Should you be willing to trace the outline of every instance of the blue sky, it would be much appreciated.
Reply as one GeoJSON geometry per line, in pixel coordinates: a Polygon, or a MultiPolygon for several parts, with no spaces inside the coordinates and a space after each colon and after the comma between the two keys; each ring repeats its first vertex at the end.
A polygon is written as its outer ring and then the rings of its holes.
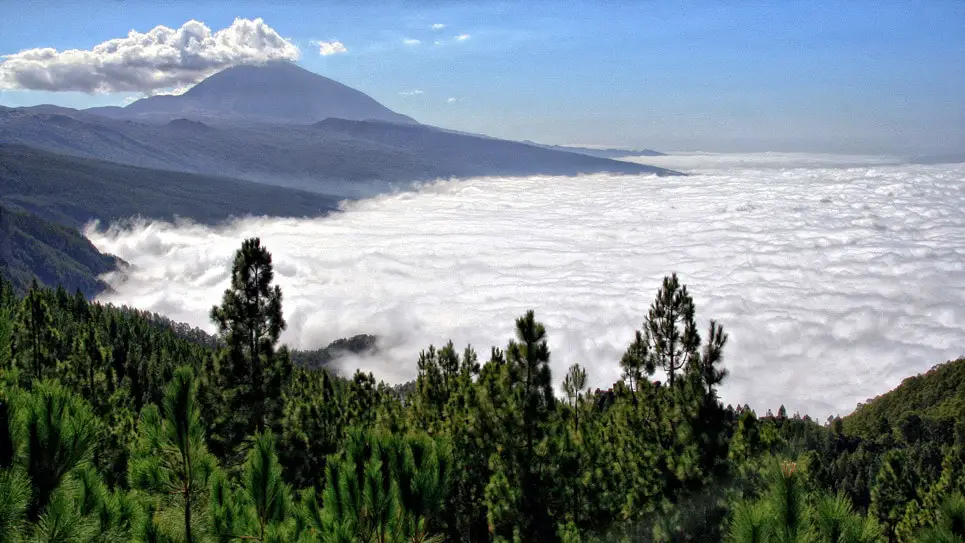
{"type": "MultiPolygon", "coordinates": [[[[216,30],[230,26],[236,17],[260,19],[299,48],[301,66],[362,90],[392,108],[426,123],[502,137],[548,142],[716,151],[784,150],[904,154],[954,152],[965,147],[965,2],[821,2],[607,2],[498,2],[464,1],[383,2],[363,7],[337,2],[207,2],[50,2],[6,0],[0,26],[0,54],[9,55],[32,48],[88,49],[102,42],[162,25],[176,29],[193,18],[216,30]],[[345,53],[320,56],[318,41],[343,43],[345,53]]],[[[52,103],[74,107],[121,104],[138,94],[4,90],[0,104],[10,106],[52,103]]]]}

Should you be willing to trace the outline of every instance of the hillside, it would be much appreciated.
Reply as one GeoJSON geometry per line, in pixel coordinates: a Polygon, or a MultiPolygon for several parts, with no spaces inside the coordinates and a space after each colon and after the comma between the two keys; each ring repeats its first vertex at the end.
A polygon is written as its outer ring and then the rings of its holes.
{"type": "Polygon", "coordinates": [[[965,358],[937,365],[925,373],[906,378],[897,388],[859,405],[855,411],[844,419],[846,429],[849,433],[865,435],[873,432],[882,420],[893,426],[905,415],[916,414],[923,418],[936,420],[943,419],[965,420],[965,358]]]}
{"type": "Polygon", "coordinates": [[[144,168],[57,154],[21,146],[0,145],[0,204],[34,213],[43,219],[76,228],[92,220],[108,222],[138,216],[166,220],[181,217],[204,223],[216,223],[233,216],[266,215],[287,217],[316,216],[329,212],[337,207],[337,199],[319,194],[291,190],[245,181],[144,168]]]}
{"type": "Polygon", "coordinates": [[[24,293],[35,277],[44,285],[55,287],[62,284],[70,293],[78,289],[89,297],[104,289],[106,285],[98,279],[99,275],[115,269],[119,262],[116,258],[99,253],[95,247],[75,229],[54,224],[27,213],[10,211],[0,205],[0,274],[12,283],[15,291],[24,293]]]}
{"type": "Polygon", "coordinates": [[[0,110],[0,143],[13,143],[61,153],[151,168],[231,177],[352,198],[374,195],[412,182],[454,177],[548,175],[575,175],[583,173],[608,172],[643,175],[676,173],[665,169],[554,150],[493,138],[457,134],[423,125],[329,119],[309,126],[285,124],[212,124],[208,122],[174,120],[163,125],[80,116],[28,112],[16,110],[0,110]]]}

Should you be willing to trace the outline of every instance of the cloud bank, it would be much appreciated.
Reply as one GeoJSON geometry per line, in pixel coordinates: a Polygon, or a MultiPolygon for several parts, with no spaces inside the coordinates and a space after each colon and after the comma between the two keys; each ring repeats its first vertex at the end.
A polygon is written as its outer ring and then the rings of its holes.
{"type": "Polygon", "coordinates": [[[51,48],[30,49],[4,56],[0,66],[0,89],[19,89],[53,91],[77,91],[91,93],[122,92],[141,92],[150,94],[160,89],[192,85],[220,70],[240,64],[255,64],[278,60],[297,60],[300,51],[292,42],[282,37],[260,18],[252,20],[238,18],[228,27],[214,32],[202,22],[190,20],[177,29],[159,26],[143,34],[132,29],[126,37],[109,40],[86,50],[73,49],[61,51],[51,48]]]}
{"type": "Polygon", "coordinates": [[[317,220],[250,219],[219,227],[149,223],[87,234],[99,249],[118,255],[137,267],[128,277],[110,277],[115,293],[102,296],[102,301],[129,304],[210,329],[207,313],[226,287],[232,254],[245,236],[259,235],[273,252],[289,327],[282,339],[297,348],[321,347],[333,339],[359,333],[380,334],[385,350],[377,357],[343,362],[349,372],[359,366],[393,382],[413,378],[419,349],[451,339],[460,347],[472,342],[484,359],[491,345],[503,346],[513,331],[513,319],[531,307],[547,326],[557,385],[569,363],[579,362],[588,368],[591,386],[605,387],[619,378],[618,360],[644,317],[663,276],[676,270],[695,296],[702,331],[711,317],[719,320],[731,336],[724,358],[731,374],[722,391],[725,401],[775,409],[781,404],[817,417],[849,412],[858,402],[891,389],[903,379],[965,351],[965,166],[760,167],[748,156],[750,167],[706,166],[709,172],[680,178],[614,176],[491,178],[444,182],[346,205],[343,213],[317,220]]]}

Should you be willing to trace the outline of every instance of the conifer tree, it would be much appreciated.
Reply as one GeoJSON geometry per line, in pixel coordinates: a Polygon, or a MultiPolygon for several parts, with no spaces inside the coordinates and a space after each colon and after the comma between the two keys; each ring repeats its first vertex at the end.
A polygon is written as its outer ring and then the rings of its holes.
{"type": "Polygon", "coordinates": [[[572,364],[563,380],[563,388],[574,414],[575,426],[579,428],[579,411],[582,398],[582,394],[587,384],[587,371],[578,364],[572,364]]]}
{"type": "Polygon", "coordinates": [[[923,530],[916,539],[917,543],[959,543],[965,541],[965,498],[961,493],[957,492],[947,496],[938,513],[935,525],[923,530]]]}
{"type": "Polygon", "coordinates": [[[242,475],[240,489],[233,491],[222,477],[216,479],[212,500],[212,524],[219,539],[227,541],[241,540],[267,542],[271,541],[284,542],[294,540],[295,526],[291,490],[282,477],[282,468],[278,460],[273,436],[269,433],[255,435],[253,446],[248,455],[242,475]]]}
{"type": "Polygon", "coordinates": [[[18,334],[16,341],[16,348],[30,376],[37,381],[42,379],[47,368],[53,365],[56,352],[57,331],[54,327],[51,309],[45,299],[44,292],[39,286],[35,279],[23,300],[19,311],[18,334]]]}
{"type": "Polygon", "coordinates": [[[883,458],[871,492],[871,504],[869,512],[882,524],[890,540],[895,536],[898,523],[904,517],[905,509],[916,497],[915,482],[911,480],[906,449],[895,449],[886,453],[883,458]]]}
{"type": "Polygon", "coordinates": [[[545,495],[539,491],[548,475],[547,455],[551,416],[555,407],[549,364],[550,357],[544,325],[536,321],[534,311],[530,311],[516,320],[516,338],[507,346],[505,371],[501,372],[501,386],[508,401],[509,417],[503,420],[504,427],[500,445],[502,450],[491,461],[492,477],[486,491],[490,517],[497,539],[511,540],[517,537],[527,541],[553,541],[556,536],[556,527],[551,518],[545,495]]]}
{"type": "Polygon", "coordinates": [[[20,391],[15,394],[11,403],[10,433],[14,465],[23,470],[31,483],[31,497],[26,517],[32,522],[38,521],[53,499],[57,490],[74,471],[88,465],[97,440],[96,419],[87,404],[57,384],[49,382],[36,383],[32,392],[20,391]]]}
{"type": "Polygon", "coordinates": [[[0,275],[0,371],[5,372],[13,368],[12,360],[13,352],[14,328],[14,305],[16,301],[13,295],[11,284],[5,280],[0,275]]]}
{"type": "Polygon", "coordinates": [[[158,514],[173,509],[178,511],[181,518],[179,533],[183,534],[183,540],[189,543],[200,539],[197,516],[205,509],[204,497],[209,492],[210,482],[217,465],[205,446],[204,435],[196,402],[197,386],[193,371],[185,367],[177,370],[165,392],[162,412],[154,404],[144,408],[138,426],[138,441],[134,446],[130,462],[129,483],[132,488],[144,490],[156,498],[158,514]]]}
{"type": "Polygon", "coordinates": [[[850,499],[842,493],[834,495],[823,495],[818,497],[813,511],[813,518],[811,531],[813,540],[819,543],[878,543],[884,538],[879,525],[872,519],[864,517],[855,512],[854,507],[850,499]]]}
{"type": "Polygon", "coordinates": [[[649,310],[644,329],[644,338],[649,348],[648,353],[650,360],[646,367],[659,367],[665,371],[670,387],[674,386],[677,376],[698,354],[700,339],[695,322],[695,305],[685,286],[681,285],[675,273],[664,278],[662,286],[649,310]]]}
{"type": "Polygon", "coordinates": [[[286,394],[284,417],[281,424],[282,432],[279,438],[279,454],[286,469],[286,480],[300,488],[321,484],[325,473],[324,469],[326,458],[335,452],[342,438],[343,428],[342,399],[329,372],[295,368],[295,376],[286,394]]]}
{"type": "Polygon", "coordinates": [[[623,371],[622,378],[626,380],[632,394],[636,394],[641,382],[646,377],[654,375],[656,359],[650,355],[650,347],[648,341],[640,331],[636,331],[634,340],[622,357],[620,361],[620,365],[623,371]]]}
{"type": "Polygon", "coordinates": [[[27,509],[30,501],[31,493],[30,482],[24,471],[11,469],[0,469],[0,543],[12,543],[19,540],[22,534],[27,531],[27,509]]]}
{"type": "MultiPolygon", "coordinates": [[[[217,430],[219,442],[240,443],[244,436],[275,426],[281,417],[283,392],[291,376],[292,364],[286,348],[275,352],[278,339],[286,324],[282,315],[282,293],[278,286],[272,284],[274,277],[271,253],[263,246],[258,238],[244,240],[236,255],[232,266],[230,287],[224,293],[221,305],[211,308],[211,318],[217,325],[226,347],[217,369],[221,381],[216,385],[224,391],[224,415],[228,417],[217,430]]],[[[222,449],[221,454],[226,455],[228,451],[222,449]]]]}

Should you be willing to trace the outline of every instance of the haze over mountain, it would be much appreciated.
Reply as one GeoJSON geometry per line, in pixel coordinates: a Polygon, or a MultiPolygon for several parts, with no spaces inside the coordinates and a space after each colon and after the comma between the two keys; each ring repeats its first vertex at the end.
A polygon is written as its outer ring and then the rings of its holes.
{"type": "Polygon", "coordinates": [[[246,65],[230,67],[209,77],[181,95],[160,95],[141,99],[125,107],[89,108],[86,112],[120,119],[167,120],[182,117],[197,119],[309,124],[331,117],[353,120],[373,120],[402,123],[416,123],[411,118],[392,111],[364,93],[286,61],[279,61],[258,66],[246,65]]]}

